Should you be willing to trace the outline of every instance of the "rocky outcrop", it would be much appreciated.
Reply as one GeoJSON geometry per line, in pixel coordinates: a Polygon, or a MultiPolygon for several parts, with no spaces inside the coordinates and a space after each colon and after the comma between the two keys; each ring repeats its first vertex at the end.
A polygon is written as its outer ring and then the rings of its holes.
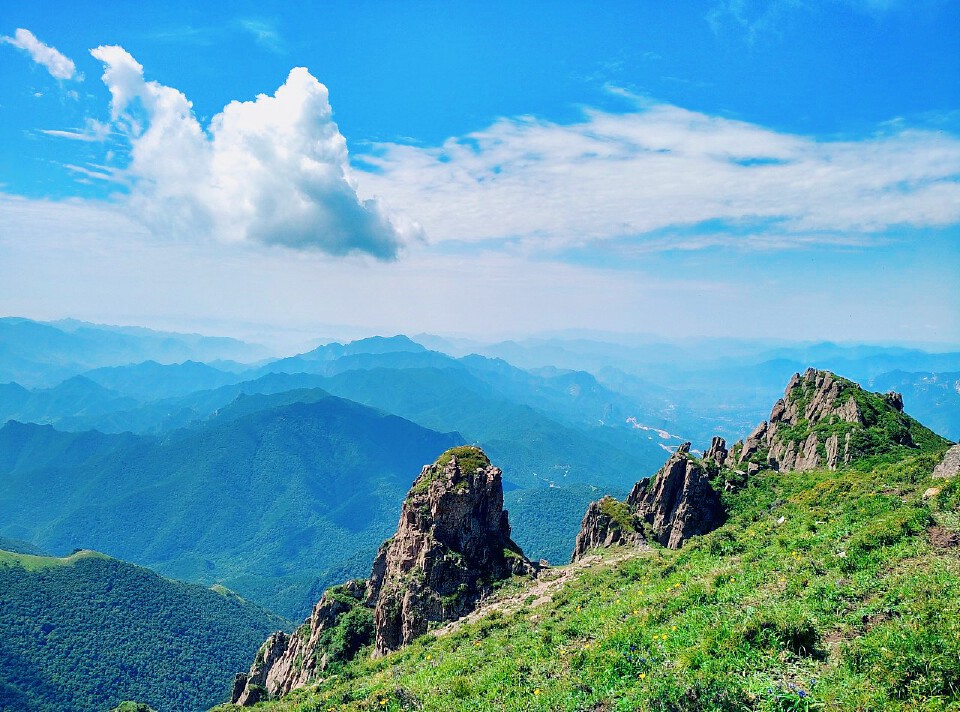
{"type": "Polygon", "coordinates": [[[278,631],[270,636],[261,646],[257,653],[255,660],[248,673],[238,673],[234,680],[232,698],[233,703],[245,706],[251,706],[268,697],[267,678],[274,668],[286,655],[290,638],[283,631],[278,631]]]}
{"type": "MultiPolygon", "coordinates": [[[[592,548],[616,544],[647,545],[646,532],[656,542],[669,548],[679,548],[691,537],[708,533],[724,522],[725,514],[720,498],[711,485],[708,476],[706,454],[702,461],[690,455],[690,443],[684,443],[672,454],[663,467],[651,478],[645,478],[637,482],[624,503],[607,496],[589,506],[577,538],[572,560],[576,561],[592,548]]],[[[725,441],[715,437],[708,452],[712,466],[716,466],[716,458],[725,456],[725,441]]]]}
{"type": "Polygon", "coordinates": [[[690,537],[708,533],[724,522],[725,516],[723,507],[719,497],[712,487],[702,463],[689,454],[690,443],[685,443],[672,455],[654,477],[638,481],[625,502],[649,528],[653,537],[658,543],[673,549],[680,548],[690,537]]]}
{"type": "Polygon", "coordinates": [[[948,449],[942,460],[936,467],[933,472],[932,477],[948,479],[957,476],[960,471],[960,443],[948,449]]]}
{"type": "Polygon", "coordinates": [[[262,645],[249,672],[236,674],[231,701],[249,707],[261,700],[282,695],[316,677],[332,663],[348,659],[372,639],[372,612],[363,605],[367,595],[367,581],[355,580],[326,590],[310,616],[292,636],[277,631],[262,645]]]}
{"type": "Polygon", "coordinates": [[[370,601],[375,603],[375,656],[398,648],[426,632],[430,624],[456,619],[471,611],[479,599],[490,592],[493,582],[518,574],[532,574],[536,569],[511,539],[507,512],[503,510],[503,495],[500,469],[493,466],[478,448],[456,448],[422,470],[404,503],[396,536],[380,547],[370,580],[370,601]]]}
{"type": "Polygon", "coordinates": [[[808,369],[803,375],[795,374],[788,383],[784,396],[775,403],[768,420],[761,423],[744,441],[736,443],[724,460],[725,467],[747,471],[765,468],[802,471],[823,467],[835,469],[860,456],[883,451],[892,446],[914,447],[911,430],[917,423],[903,413],[903,400],[899,393],[873,394],[863,390],[856,384],[826,371],[808,369]]]}
{"type": "Polygon", "coordinates": [[[710,446],[703,456],[703,461],[717,467],[722,466],[728,455],[728,452],[724,438],[716,436],[712,438],[710,446]]]}
{"type": "Polygon", "coordinates": [[[478,447],[459,447],[446,452],[434,463],[423,468],[404,501],[396,534],[380,546],[368,580],[354,580],[326,591],[310,617],[292,636],[278,631],[262,645],[249,672],[236,675],[232,697],[233,703],[247,705],[284,694],[319,677],[335,663],[353,658],[359,650],[369,645],[376,657],[405,645],[429,630],[431,625],[460,618],[473,610],[479,600],[491,591],[494,583],[515,574],[535,574],[538,566],[529,562],[511,538],[507,512],[503,508],[502,474],[478,447]]]}
{"type": "Polygon", "coordinates": [[[609,496],[589,504],[577,535],[571,561],[577,561],[592,549],[603,548],[615,545],[630,545],[642,548],[647,546],[647,542],[641,531],[640,523],[626,503],[609,496]]]}

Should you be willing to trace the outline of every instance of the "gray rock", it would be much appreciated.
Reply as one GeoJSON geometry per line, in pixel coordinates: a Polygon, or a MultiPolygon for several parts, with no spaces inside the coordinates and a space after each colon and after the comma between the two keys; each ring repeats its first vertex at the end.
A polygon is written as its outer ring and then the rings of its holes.
{"type": "Polygon", "coordinates": [[[577,561],[592,549],[609,547],[615,545],[629,545],[641,548],[648,547],[647,541],[639,530],[635,516],[627,504],[609,496],[589,504],[575,542],[571,562],[577,561]]]}
{"type": "Polygon", "coordinates": [[[960,471],[960,443],[948,449],[944,456],[943,460],[937,465],[932,474],[933,478],[951,478],[956,476],[960,471]]]}
{"type": "Polygon", "coordinates": [[[701,464],[689,455],[689,442],[678,449],[653,477],[639,481],[634,487],[626,501],[637,516],[648,524],[656,541],[665,546],[676,549],[691,537],[711,531],[724,522],[725,514],[719,497],[713,489],[701,464]]]}
{"type": "Polygon", "coordinates": [[[249,672],[237,674],[231,700],[236,704],[251,706],[262,700],[277,697],[320,677],[329,664],[321,638],[349,612],[359,608],[366,611],[373,621],[368,638],[356,641],[356,648],[373,642],[375,657],[396,649],[426,632],[430,624],[453,620],[471,612],[479,599],[490,592],[495,582],[515,574],[535,575],[540,566],[530,562],[511,538],[507,512],[503,508],[502,474],[479,448],[458,448],[443,455],[436,464],[424,466],[404,501],[396,534],[380,546],[368,580],[351,581],[326,591],[309,617],[295,634],[274,633],[262,646],[249,672]],[[480,466],[461,468],[460,460],[480,466]]]}
{"type": "Polygon", "coordinates": [[[710,446],[703,457],[703,461],[715,463],[718,466],[722,466],[728,456],[728,452],[725,441],[722,437],[716,436],[712,438],[710,446]]]}
{"type": "Polygon", "coordinates": [[[430,624],[457,619],[473,610],[478,600],[491,591],[493,582],[518,574],[535,574],[537,566],[526,559],[511,538],[507,512],[503,510],[501,470],[489,464],[482,452],[475,449],[487,464],[471,472],[463,471],[455,455],[442,468],[436,464],[424,467],[404,503],[396,535],[380,549],[370,582],[370,601],[374,603],[375,655],[382,655],[410,642],[427,631],[430,624]]]}

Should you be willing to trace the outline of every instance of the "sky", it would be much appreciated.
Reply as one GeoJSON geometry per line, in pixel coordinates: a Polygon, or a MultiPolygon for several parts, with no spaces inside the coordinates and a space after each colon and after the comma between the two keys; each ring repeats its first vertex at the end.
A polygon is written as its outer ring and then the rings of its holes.
{"type": "Polygon", "coordinates": [[[960,345],[960,2],[950,0],[715,0],[663,2],[115,2],[77,3],[0,0],[0,313],[46,320],[61,318],[238,336],[277,344],[307,337],[428,332],[492,339],[571,329],[650,334],[669,339],[694,336],[960,345]]]}

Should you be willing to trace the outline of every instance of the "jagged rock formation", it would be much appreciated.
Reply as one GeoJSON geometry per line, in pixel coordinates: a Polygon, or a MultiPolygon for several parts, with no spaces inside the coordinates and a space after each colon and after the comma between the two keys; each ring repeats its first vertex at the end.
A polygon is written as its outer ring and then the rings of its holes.
{"type": "Polygon", "coordinates": [[[647,546],[647,542],[641,531],[641,524],[627,504],[609,496],[605,496],[601,500],[592,502],[588,506],[577,535],[571,561],[577,561],[591,549],[608,547],[614,545],[631,545],[641,548],[647,546]]]}
{"type": "Polygon", "coordinates": [[[345,660],[353,656],[361,646],[369,642],[372,632],[372,612],[363,605],[367,592],[367,581],[355,580],[327,590],[316,605],[311,615],[292,636],[279,631],[272,634],[261,647],[248,673],[238,673],[234,681],[232,702],[249,707],[261,700],[282,695],[314,678],[332,662],[345,660]]]}
{"type": "Polygon", "coordinates": [[[641,546],[646,544],[645,532],[655,541],[670,548],[680,548],[690,537],[708,533],[724,522],[725,514],[719,497],[710,484],[707,469],[726,448],[723,439],[715,437],[708,452],[711,462],[707,463],[692,457],[689,451],[690,443],[682,444],[654,476],[638,481],[625,502],[606,497],[589,505],[578,534],[572,560],[577,561],[591,548],[616,544],[630,544],[641,546]]]}
{"type": "Polygon", "coordinates": [[[702,457],[705,462],[711,462],[717,466],[722,465],[727,458],[728,452],[724,438],[718,436],[714,436],[708,449],[702,457]]]}
{"type": "Polygon", "coordinates": [[[677,549],[691,537],[707,533],[723,523],[725,517],[723,507],[719,497],[710,484],[707,473],[702,463],[689,454],[690,443],[684,443],[667,461],[658,473],[652,478],[645,478],[636,483],[626,502],[649,527],[655,540],[667,547],[677,549]]]}
{"type": "Polygon", "coordinates": [[[503,510],[501,470],[492,465],[478,448],[457,448],[422,470],[404,503],[396,536],[381,546],[374,564],[369,586],[375,594],[375,654],[384,654],[409,642],[426,631],[430,623],[456,619],[471,611],[479,599],[490,591],[492,582],[517,574],[532,574],[535,569],[511,539],[507,512],[503,510]]]}
{"type": "Polygon", "coordinates": [[[951,447],[945,454],[943,459],[934,470],[932,477],[948,479],[957,476],[960,471],[960,443],[951,447]]]}
{"type": "MultiPolygon", "coordinates": [[[[774,404],[769,420],[761,423],[747,438],[728,449],[723,438],[715,437],[701,459],[690,456],[689,443],[682,445],[655,476],[638,482],[624,503],[608,497],[590,505],[583,519],[572,556],[574,562],[592,548],[621,544],[644,545],[649,538],[669,548],[679,548],[690,537],[706,533],[723,523],[724,509],[709,480],[723,481],[725,490],[735,490],[762,469],[785,470],[807,470],[821,467],[836,468],[863,456],[887,453],[897,448],[940,447],[946,442],[903,412],[903,399],[898,393],[876,394],[865,391],[856,384],[826,371],[808,369],[803,375],[795,374],[788,383],[784,396],[774,404]]],[[[950,451],[939,473],[960,471],[960,445],[950,451]]]]}
{"type": "Polygon", "coordinates": [[[472,611],[478,601],[492,590],[494,582],[516,574],[535,574],[538,567],[527,559],[511,539],[507,512],[503,508],[502,474],[478,447],[459,447],[446,452],[434,463],[423,468],[404,501],[396,534],[379,547],[369,580],[352,581],[326,591],[308,620],[291,636],[278,631],[262,645],[250,670],[235,677],[232,702],[250,706],[261,700],[282,695],[316,678],[336,662],[352,659],[363,646],[371,645],[375,656],[399,648],[426,632],[430,625],[456,619],[472,611]]]}
{"type": "Polygon", "coordinates": [[[803,375],[795,374],[788,384],[784,396],[775,403],[768,421],[761,422],[745,441],[736,443],[722,462],[726,467],[752,474],[762,468],[803,471],[823,467],[834,469],[864,455],[878,454],[896,446],[915,447],[913,433],[923,429],[922,438],[932,434],[903,412],[903,400],[899,393],[875,394],[867,392],[854,383],[826,371],[808,369],[803,375]]]}

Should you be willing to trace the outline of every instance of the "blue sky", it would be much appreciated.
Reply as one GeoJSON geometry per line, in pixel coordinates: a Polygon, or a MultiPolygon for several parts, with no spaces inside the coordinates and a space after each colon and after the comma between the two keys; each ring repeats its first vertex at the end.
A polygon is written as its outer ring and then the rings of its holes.
{"type": "Polygon", "coordinates": [[[276,3],[100,2],[80,7],[58,2],[5,2],[0,12],[0,312],[43,318],[64,317],[280,339],[283,334],[326,335],[352,328],[360,332],[428,331],[493,338],[548,329],[587,328],[677,336],[698,335],[960,344],[960,3],[932,0],[710,0],[702,2],[548,3],[276,3]]]}

